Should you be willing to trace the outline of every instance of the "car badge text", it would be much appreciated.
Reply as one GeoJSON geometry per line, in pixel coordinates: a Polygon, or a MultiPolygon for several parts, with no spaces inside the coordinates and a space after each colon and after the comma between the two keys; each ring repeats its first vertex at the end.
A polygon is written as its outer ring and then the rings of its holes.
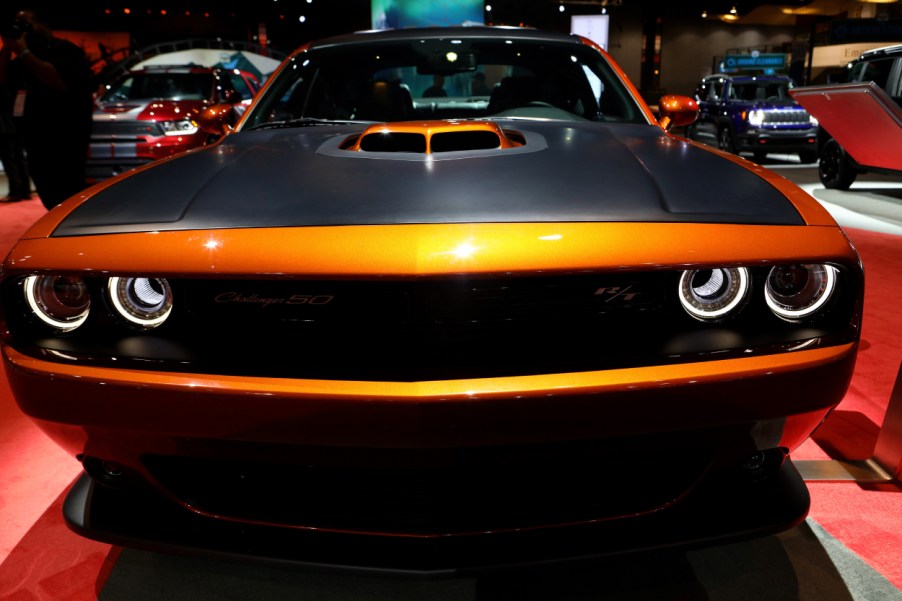
{"type": "Polygon", "coordinates": [[[324,305],[328,304],[334,300],[334,296],[330,295],[321,295],[295,294],[290,296],[278,297],[267,297],[256,293],[244,294],[237,292],[230,291],[221,293],[214,297],[214,302],[221,304],[230,304],[234,303],[251,305],[255,305],[262,308],[266,308],[273,305],[324,305]]]}
{"type": "Polygon", "coordinates": [[[607,303],[615,301],[622,302],[627,302],[632,300],[642,292],[637,291],[633,291],[633,285],[629,285],[625,286],[599,287],[594,293],[595,296],[600,296],[604,297],[603,302],[607,303]]]}

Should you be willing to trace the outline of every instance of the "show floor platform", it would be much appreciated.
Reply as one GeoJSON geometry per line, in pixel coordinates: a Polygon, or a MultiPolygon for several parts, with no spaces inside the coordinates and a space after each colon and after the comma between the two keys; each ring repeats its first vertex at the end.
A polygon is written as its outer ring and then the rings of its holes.
{"type": "MultiPolygon", "coordinates": [[[[4,375],[0,375],[0,601],[86,601],[315,599],[320,600],[574,600],[593,599],[668,600],[902,600],[902,485],[898,482],[808,481],[812,504],[807,522],[785,533],[743,542],[687,551],[633,555],[572,566],[470,577],[423,580],[304,571],[292,568],[150,553],[86,540],[69,531],[62,521],[62,499],[80,472],[79,464],[60,450],[21,414],[11,397],[4,375]]],[[[817,181],[816,169],[774,156],[765,165],[800,185],[827,207],[846,230],[863,257],[868,280],[861,350],[849,394],[820,430],[793,455],[798,462],[863,461],[872,456],[902,357],[902,313],[898,309],[902,282],[902,178],[862,177],[848,193],[825,190],[817,181]]],[[[0,253],[5,254],[18,236],[45,211],[37,198],[0,206],[0,253]]],[[[0,173],[0,193],[6,190],[6,181],[0,173]]]]}

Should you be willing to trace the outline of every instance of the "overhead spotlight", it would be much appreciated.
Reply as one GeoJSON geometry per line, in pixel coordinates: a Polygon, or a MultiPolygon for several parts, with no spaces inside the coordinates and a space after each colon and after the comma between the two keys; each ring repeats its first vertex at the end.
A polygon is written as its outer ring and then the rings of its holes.
{"type": "Polygon", "coordinates": [[[702,19],[707,18],[708,15],[706,10],[702,10],[701,17],[702,19]]]}
{"type": "Polygon", "coordinates": [[[559,4],[559,12],[561,12],[561,13],[565,12],[565,7],[563,3],[559,4]]]}
{"type": "Polygon", "coordinates": [[[607,11],[606,7],[602,7],[601,12],[602,15],[607,14],[607,11]]]}
{"type": "Polygon", "coordinates": [[[298,19],[300,23],[305,23],[307,19],[306,20],[306,16],[302,15],[298,19]]]}
{"type": "Polygon", "coordinates": [[[737,13],[738,12],[736,7],[734,6],[732,6],[729,12],[733,15],[736,15],[737,13]]]}
{"type": "Polygon", "coordinates": [[[485,10],[486,12],[490,12],[492,11],[492,7],[491,4],[486,4],[485,6],[485,10]]]}

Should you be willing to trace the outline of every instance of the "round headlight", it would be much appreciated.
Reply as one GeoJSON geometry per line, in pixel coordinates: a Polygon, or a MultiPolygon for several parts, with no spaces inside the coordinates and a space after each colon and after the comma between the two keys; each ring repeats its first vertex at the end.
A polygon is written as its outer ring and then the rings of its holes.
{"type": "Polygon", "coordinates": [[[680,301],[687,312],[695,318],[704,320],[721,319],[742,305],[746,297],[749,286],[749,276],[746,268],[712,268],[714,269],[692,270],[683,272],[680,281],[680,301]]]}
{"type": "Polygon", "coordinates": [[[36,316],[45,323],[58,330],[64,332],[73,330],[83,324],[88,316],[90,308],[90,297],[85,281],[77,277],[53,275],[47,276],[40,276],[30,276],[25,280],[24,293],[29,306],[36,316]]]}
{"type": "Polygon", "coordinates": [[[127,278],[111,277],[108,285],[111,302],[119,315],[130,323],[146,328],[157,327],[165,321],[171,312],[172,304],[172,293],[167,280],[160,278],[131,277],[127,278]]]}
{"type": "Polygon", "coordinates": [[[809,317],[822,308],[832,295],[836,287],[837,271],[833,266],[821,264],[797,264],[773,267],[768,276],[765,288],[765,298],[768,305],[777,316],[789,321],[795,321],[809,317]]]}

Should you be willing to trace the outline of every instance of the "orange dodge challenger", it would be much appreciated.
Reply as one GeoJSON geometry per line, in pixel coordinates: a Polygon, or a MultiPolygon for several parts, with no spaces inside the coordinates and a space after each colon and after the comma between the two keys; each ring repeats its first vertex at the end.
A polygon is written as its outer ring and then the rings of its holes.
{"type": "Polygon", "coordinates": [[[15,246],[2,265],[2,350],[9,381],[22,410],[85,467],[63,508],[70,528],[97,540],[174,552],[200,552],[361,569],[436,574],[726,540],[778,531],[800,523],[809,509],[808,493],[789,456],[842,399],[854,368],[862,316],[863,274],[858,255],[836,223],[811,197],[782,178],[747,161],[675,136],[669,128],[692,122],[698,108],[689,97],[665,96],[657,119],[609,55],[584,38],[532,30],[473,27],[352,34],[309,44],[290,56],[237,123],[226,106],[207,109],[202,127],[227,135],[218,143],[120,176],[69,200],[36,223],[15,246]]]}

